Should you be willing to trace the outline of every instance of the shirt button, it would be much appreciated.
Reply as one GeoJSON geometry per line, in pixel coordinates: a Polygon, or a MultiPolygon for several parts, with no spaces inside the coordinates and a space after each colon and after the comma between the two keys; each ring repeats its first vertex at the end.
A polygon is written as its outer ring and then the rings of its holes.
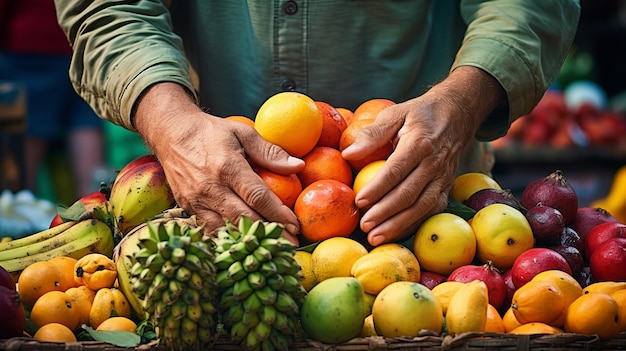
{"type": "Polygon", "coordinates": [[[291,79],[285,79],[281,84],[281,88],[285,91],[294,91],[296,87],[296,86],[295,82],[291,79]]]}
{"type": "Polygon", "coordinates": [[[291,15],[295,14],[298,10],[298,6],[296,2],[292,0],[290,0],[283,3],[283,10],[286,14],[291,15]]]}

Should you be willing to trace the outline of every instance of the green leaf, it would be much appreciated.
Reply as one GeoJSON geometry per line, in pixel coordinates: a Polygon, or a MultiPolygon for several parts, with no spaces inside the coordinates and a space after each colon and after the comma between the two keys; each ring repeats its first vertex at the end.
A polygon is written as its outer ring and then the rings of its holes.
{"type": "Polygon", "coordinates": [[[57,211],[60,217],[65,221],[78,221],[83,213],[85,213],[86,209],[84,205],[81,201],[77,201],[70,206],[71,207],[65,208],[57,205],[57,211]]]}
{"type": "Polygon", "coordinates": [[[443,212],[451,213],[463,218],[463,219],[468,220],[473,217],[476,211],[469,207],[457,201],[452,199],[448,199],[448,203],[446,208],[443,212]]]}
{"type": "Polygon", "coordinates": [[[140,344],[141,338],[138,334],[126,331],[98,331],[93,329],[87,325],[83,324],[82,329],[88,332],[94,340],[109,343],[121,347],[129,347],[127,348],[135,347],[140,344]]]}
{"type": "Polygon", "coordinates": [[[319,243],[320,242],[316,242],[303,246],[299,247],[295,250],[300,251],[304,251],[310,253],[312,253],[319,243]]]}

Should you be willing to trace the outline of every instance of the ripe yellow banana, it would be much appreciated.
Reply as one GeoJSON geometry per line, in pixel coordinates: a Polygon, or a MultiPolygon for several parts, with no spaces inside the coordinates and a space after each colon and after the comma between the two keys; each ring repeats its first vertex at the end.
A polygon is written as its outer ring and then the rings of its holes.
{"type": "Polygon", "coordinates": [[[118,278],[119,288],[126,297],[135,315],[140,319],[145,318],[145,313],[142,305],[142,301],[138,299],[136,294],[132,291],[131,276],[131,270],[133,263],[130,257],[134,252],[139,250],[139,232],[144,229],[142,224],[141,226],[137,227],[130,233],[122,238],[122,239],[115,247],[113,255],[113,259],[116,263],[118,278]]]}
{"type": "Polygon", "coordinates": [[[8,241],[0,243],[0,257],[2,257],[2,254],[6,251],[22,247],[43,241],[54,237],[58,235],[71,228],[76,222],[72,221],[68,221],[60,224],[56,226],[21,238],[8,241]]]}
{"type": "Polygon", "coordinates": [[[485,283],[479,280],[474,280],[459,288],[453,295],[449,302],[446,315],[446,326],[449,334],[458,334],[466,332],[484,332],[487,320],[488,306],[488,289],[485,283]]]}
{"type": "MultiPolygon", "coordinates": [[[[45,251],[29,253],[21,257],[10,259],[2,259],[4,252],[0,253],[0,265],[8,271],[16,281],[22,270],[31,264],[40,261],[46,261],[54,257],[63,256],[68,256],[78,259],[90,253],[100,253],[111,257],[115,243],[112,231],[106,223],[96,219],[90,219],[79,222],[74,226],[79,225],[80,230],[72,230],[73,236],[67,237],[65,242],[58,246],[45,251]]],[[[28,246],[23,248],[25,254],[28,252],[28,246]]],[[[70,229],[74,228],[73,225],[70,229]]]]}
{"type": "Polygon", "coordinates": [[[122,236],[127,234],[131,229],[160,213],[172,207],[175,203],[172,191],[167,182],[163,169],[158,161],[153,161],[141,164],[128,170],[123,174],[117,177],[112,187],[109,202],[111,205],[117,228],[121,233],[122,236]]]}
{"type": "MultiPolygon", "coordinates": [[[[53,249],[64,245],[90,232],[93,228],[97,226],[98,221],[94,220],[83,220],[73,225],[53,236],[49,238],[0,252],[0,261],[5,261],[28,256],[49,251],[53,249]]],[[[64,226],[65,223],[60,225],[60,226],[64,226]]]]}

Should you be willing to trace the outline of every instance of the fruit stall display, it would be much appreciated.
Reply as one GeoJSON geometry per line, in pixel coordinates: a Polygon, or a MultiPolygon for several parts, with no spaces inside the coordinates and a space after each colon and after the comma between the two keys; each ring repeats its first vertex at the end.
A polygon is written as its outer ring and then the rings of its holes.
{"type": "Polygon", "coordinates": [[[127,164],[110,183],[103,183],[101,191],[84,195],[68,208],[58,210],[49,227],[28,236],[0,242],[0,350],[68,349],[97,350],[157,349],[162,350],[487,350],[625,350],[626,346],[626,224],[625,167],[615,174],[611,192],[592,206],[580,206],[576,192],[561,169],[530,181],[518,197],[502,187],[494,177],[480,173],[467,173],[456,176],[446,209],[427,218],[407,240],[371,246],[359,228],[360,210],[354,205],[357,192],[364,190],[384,165],[394,146],[385,144],[366,161],[345,160],[341,152],[353,142],[355,133],[374,121],[378,112],[395,103],[382,99],[370,99],[354,111],[337,108],[298,93],[280,93],[264,103],[254,121],[229,115],[233,127],[257,133],[305,161],[304,169],[288,177],[255,164],[254,155],[248,155],[253,170],[284,205],[292,209],[301,223],[298,245],[288,237],[282,224],[242,217],[235,223],[228,220],[214,233],[207,236],[195,218],[177,206],[160,163],[153,155],[145,155],[127,164]],[[272,116],[282,116],[286,122],[278,125],[272,116]]]}

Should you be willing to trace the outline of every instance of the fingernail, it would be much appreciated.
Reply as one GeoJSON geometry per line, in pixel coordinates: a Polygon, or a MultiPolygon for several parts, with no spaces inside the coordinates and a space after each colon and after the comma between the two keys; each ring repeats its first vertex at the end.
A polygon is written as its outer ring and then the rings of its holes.
{"type": "Polygon", "coordinates": [[[373,222],[364,222],[363,224],[362,222],[361,229],[365,232],[369,232],[375,225],[375,223],[373,222]]]}
{"type": "Polygon", "coordinates": [[[287,160],[287,162],[289,165],[296,166],[301,165],[304,161],[301,159],[291,156],[289,156],[287,160]]]}
{"type": "Polygon", "coordinates": [[[296,225],[292,224],[286,224],[285,227],[286,230],[291,234],[295,236],[297,233],[298,229],[296,225]]]}
{"type": "Polygon", "coordinates": [[[377,246],[381,244],[382,244],[385,239],[384,237],[380,235],[376,235],[369,238],[369,243],[373,246],[377,246]]]}
{"type": "Polygon", "coordinates": [[[370,202],[366,199],[358,199],[356,202],[357,207],[361,208],[365,208],[369,206],[370,204],[370,202]]]}

